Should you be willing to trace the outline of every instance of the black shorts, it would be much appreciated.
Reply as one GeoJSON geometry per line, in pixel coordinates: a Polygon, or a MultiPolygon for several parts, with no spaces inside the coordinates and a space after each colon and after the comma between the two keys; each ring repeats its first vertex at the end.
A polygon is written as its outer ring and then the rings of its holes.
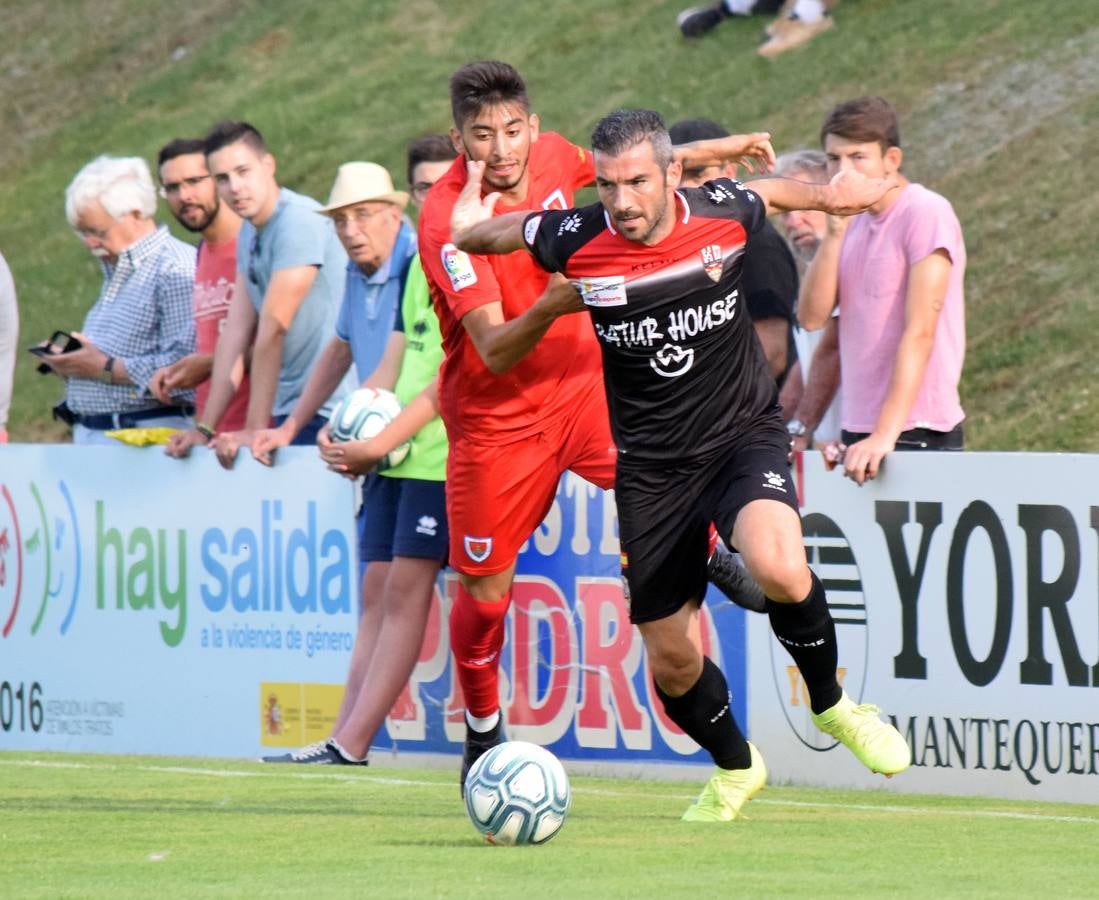
{"type": "Polygon", "coordinates": [[[371,474],[363,484],[363,505],[360,514],[360,562],[390,561],[396,556],[445,561],[448,554],[449,538],[446,515],[445,482],[393,477],[371,474]]]}
{"type": "Polygon", "coordinates": [[[789,435],[776,415],[710,457],[666,467],[638,467],[619,463],[615,488],[622,556],[622,574],[632,624],[656,620],[672,615],[687,602],[703,598],[707,582],[708,528],[711,520],[727,540],[740,510],[752,500],[775,499],[798,511],[798,500],[789,465],[789,435]]]}

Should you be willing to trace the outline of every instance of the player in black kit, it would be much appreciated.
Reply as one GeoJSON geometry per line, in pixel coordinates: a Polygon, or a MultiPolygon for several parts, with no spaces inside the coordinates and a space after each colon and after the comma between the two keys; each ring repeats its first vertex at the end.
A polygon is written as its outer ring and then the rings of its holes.
{"type": "Polygon", "coordinates": [[[700,651],[698,612],[706,584],[707,526],[713,520],[725,541],[739,549],[750,573],[765,590],[771,627],[798,667],[808,689],[815,725],[844,743],[870,770],[891,776],[910,765],[910,749],[895,728],[880,721],[877,707],[854,704],[838,685],[835,629],[822,586],[806,563],[795,489],[786,463],[789,443],[777,403],[777,392],[741,301],[740,276],[749,235],[760,228],[768,212],[807,208],[848,216],[868,207],[897,185],[845,171],[823,186],[782,179],[763,179],[750,187],[722,177],[695,189],[676,190],[681,173],[660,115],[646,110],[621,110],[602,119],[592,135],[599,203],[580,209],[491,216],[496,195],[480,198],[480,164],[469,163],[469,182],[453,213],[452,230],[456,245],[470,253],[508,253],[525,247],[546,270],[562,273],[578,290],[576,310],[588,308],[600,342],[612,429],[619,451],[615,486],[630,619],[641,632],[658,693],[670,718],[712,756],[718,769],[683,819],[694,821],[729,821],[766,782],[765,763],[735,723],[724,673],[700,651]]]}

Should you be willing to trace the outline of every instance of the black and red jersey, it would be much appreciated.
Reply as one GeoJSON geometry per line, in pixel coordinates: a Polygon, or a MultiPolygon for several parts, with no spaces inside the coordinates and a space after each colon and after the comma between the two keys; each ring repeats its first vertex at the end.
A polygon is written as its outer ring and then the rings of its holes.
{"type": "Polygon", "coordinates": [[[737,181],[721,178],[697,188],[676,191],[675,230],[659,244],[648,246],[622,237],[600,204],[573,210],[537,212],[525,219],[524,238],[535,259],[547,270],[563,272],[577,288],[589,310],[602,351],[604,375],[612,426],[622,464],[689,459],[722,448],[765,416],[773,415],[778,396],[740,291],[741,271],[750,233],[760,230],[767,217],[763,200],[737,181]]]}

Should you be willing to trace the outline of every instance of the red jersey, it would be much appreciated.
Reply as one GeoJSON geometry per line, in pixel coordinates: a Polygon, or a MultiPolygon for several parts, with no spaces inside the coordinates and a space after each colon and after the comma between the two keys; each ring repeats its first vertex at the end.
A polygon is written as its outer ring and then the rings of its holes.
{"type": "MultiPolygon", "coordinates": [[[[453,207],[467,179],[465,159],[460,157],[431,190],[419,219],[419,249],[441,327],[445,357],[439,375],[440,412],[452,441],[464,437],[483,443],[505,443],[545,430],[547,421],[577,411],[581,399],[601,377],[599,349],[588,316],[577,314],[560,317],[530,352],[508,372],[496,376],[485,365],[460,321],[468,312],[493,302],[501,302],[505,319],[512,320],[528,309],[545,290],[550,275],[523,250],[505,255],[470,255],[456,249],[451,239],[450,220],[453,207]]],[[[594,181],[591,153],[548,131],[531,144],[527,170],[528,186],[525,200],[513,206],[497,203],[496,214],[527,210],[566,209],[572,205],[574,190],[594,181]]]]}
{"type": "MultiPolygon", "coordinates": [[[[199,245],[193,297],[193,314],[195,326],[196,352],[203,354],[212,354],[228,313],[236,279],[236,237],[217,243],[204,242],[199,245]]],[[[242,429],[245,423],[249,394],[247,374],[234,395],[219,422],[210,424],[222,431],[232,431],[242,429]]],[[[196,387],[196,407],[200,414],[204,408],[210,391],[210,381],[206,380],[196,387]]]]}

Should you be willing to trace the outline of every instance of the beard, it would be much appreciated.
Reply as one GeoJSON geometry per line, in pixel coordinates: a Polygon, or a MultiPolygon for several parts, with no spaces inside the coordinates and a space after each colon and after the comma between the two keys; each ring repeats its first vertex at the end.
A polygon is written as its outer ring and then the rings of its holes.
{"type": "Polygon", "coordinates": [[[184,228],[193,233],[199,233],[205,231],[216,217],[220,207],[219,203],[216,199],[213,206],[209,208],[196,204],[189,204],[181,208],[176,216],[177,220],[184,228]],[[182,216],[189,211],[198,211],[202,214],[192,222],[182,216]]]}

